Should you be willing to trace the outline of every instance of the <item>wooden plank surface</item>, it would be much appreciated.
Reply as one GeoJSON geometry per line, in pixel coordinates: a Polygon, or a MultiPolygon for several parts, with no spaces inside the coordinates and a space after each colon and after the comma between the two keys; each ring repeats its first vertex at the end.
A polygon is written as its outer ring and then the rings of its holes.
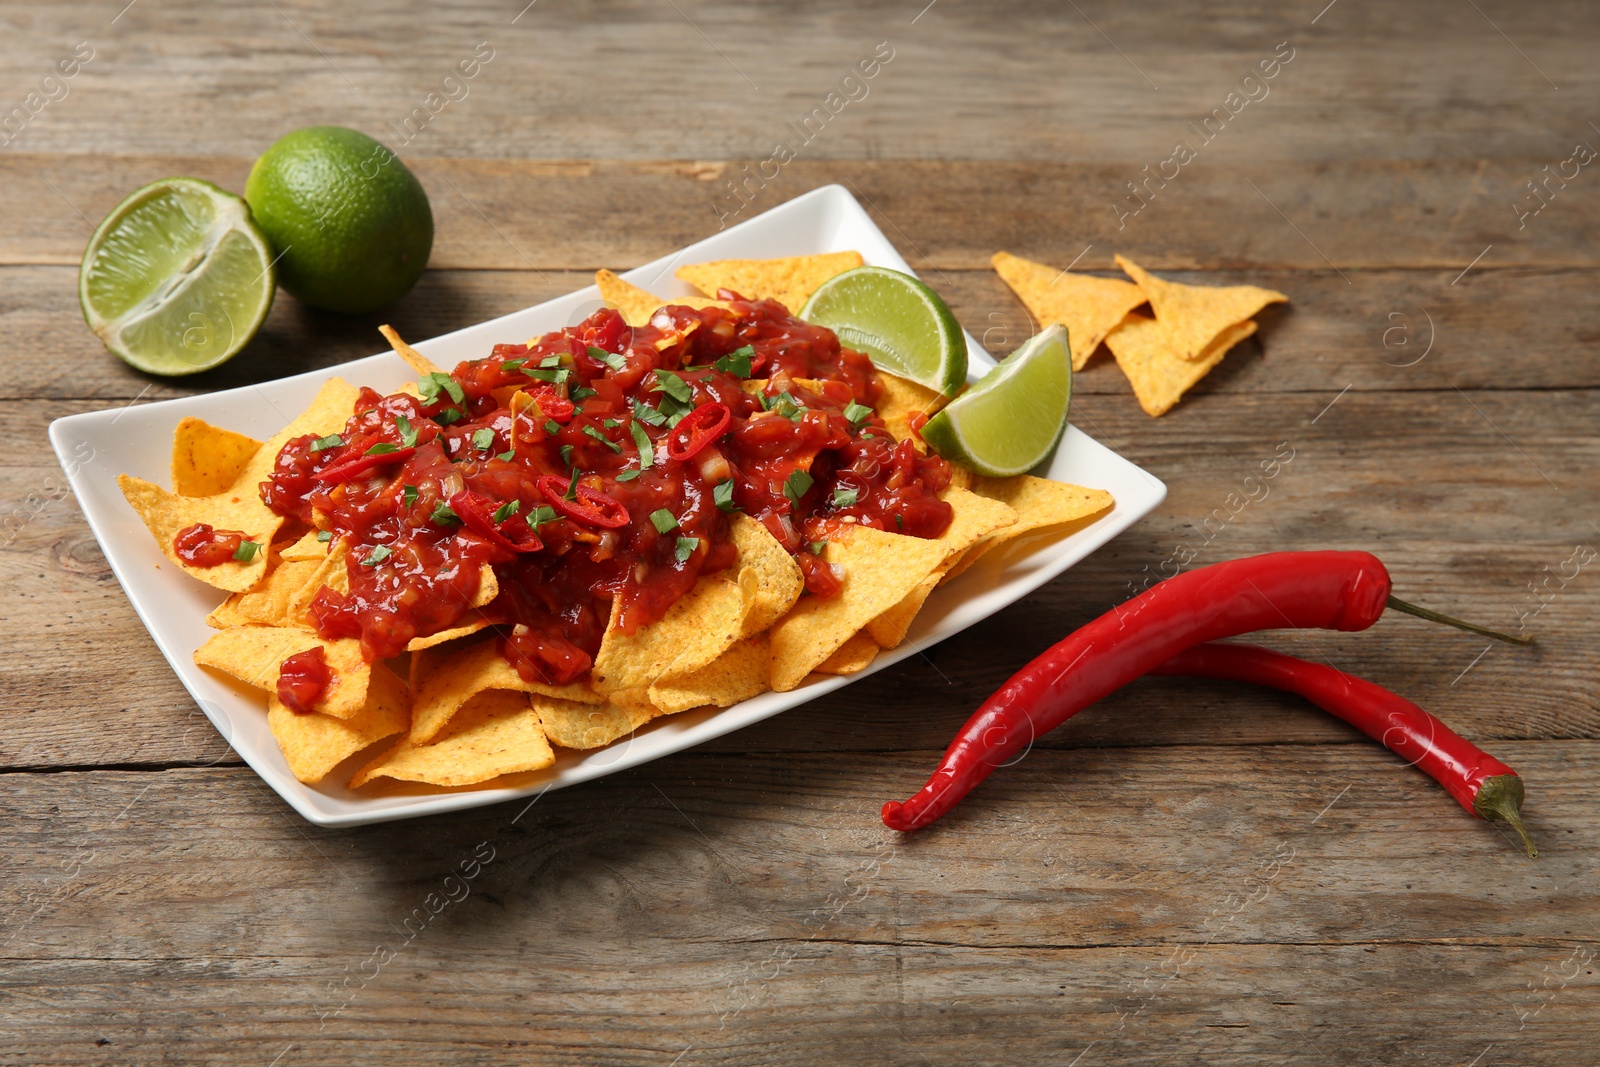
{"type": "Polygon", "coordinates": [[[1315,3],[1300,7],[1073,4],[412,4],[232,6],[141,0],[132,5],[12,3],[0,17],[0,124],[81,41],[94,55],[0,148],[0,576],[0,715],[0,1036],[5,1064],[453,1062],[682,1064],[1571,1064],[1591,1061],[1600,1032],[1597,905],[1600,586],[1589,568],[1551,594],[1545,581],[1578,545],[1600,545],[1596,293],[1600,187],[1586,167],[1533,216],[1527,184],[1599,137],[1591,5],[1315,3]],[[1107,273],[1115,251],[1184,280],[1268,284],[1293,298],[1168,417],[1148,419],[1104,356],[1075,382],[1074,421],[1170,485],[1162,508],[1093,557],[985,624],[838,694],[679,756],[523,805],[341,832],[307,827],[215,735],[160,659],[87,530],[44,441],[52,418],[267,380],[376,352],[379,321],[422,339],[571,291],[600,267],[633,267],[817,186],[847,187],[991,351],[1009,351],[1033,326],[987,264],[996,249],[1107,273]],[[1524,772],[1541,858],[1530,862],[1415,771],[1300,701],[1231,685],[1147,679],[1073,720],[930,831],[905,840],[880,827],[877,806],[916,787],[966,713],[1024,660],[1125,597],[1185,546],[1199,564],[1278,548],[1361,547],[1383,556],[1409,599],[1540,637],[1522,651],[1396,617],[1358,635],[1269,635],[1264,643],[1333,663],[1414,697],[1524,772]],[[98,348],[76,309],[76,263],[95,222],[138,183],[182,172],[241,189],[253,156],[285,130],[320,122],[354,125],[398,144],[430,193],[439,229],[431,269],[405,302],[378,315],[341,320],[281,296],[263,333],[233,364],[190,380],[140,376],[98,348]],[[773,179],[730,192],[881,41],[894,57],[773,179]],[[1295,58],[1209,142],[1191,129],[1285,40],[1295,58]],[[396,125],[481,41],[494,52],[468,89],[412,137],[396,125]],[[1186,138],[1200,151],[1134,215],[1128,189],[1186,138]],[[1245,475],[1291,452],[1264,500],[1227,511],[1245,475]]]}

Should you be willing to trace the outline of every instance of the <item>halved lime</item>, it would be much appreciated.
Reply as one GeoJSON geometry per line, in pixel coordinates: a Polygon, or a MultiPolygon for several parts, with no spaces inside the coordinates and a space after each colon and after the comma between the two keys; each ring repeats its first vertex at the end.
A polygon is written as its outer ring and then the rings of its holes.
{"type": "Polygon", "coordinates": [[[231,358],[254,336],[270,310],[276,285],[271,246],[252,220],[245,202],[210,183],[189,177],[157,180],[134,192],[111,212],[92,235],[80,266],[79,295],[86,321],[108,349],[139,370],[162,375],[185,375],[212,368],[231,358]]]}
{"type": "Polygon", "coordinates": [[[963,394],[928,421],[921,431],[924,439],[939,455],[963,463],[985,475],[1006,477],[1026,472],[1041,462],[1056,445],[1064,431],[1070,404],[1072,375],[1070,350],[1065,328],[1053,324],[1021,346],[963,394]]]}
{"type": "Polygon", "coordinates": [[[866,266],[843,272],[820,285],[800,313],[800,319],[834,330],[844,346],[866,353],[878,368],[952,396],[966,383],[967,349],[963,332],[947,305],[926,284],[904,273],[880,267],[866,266]]]}

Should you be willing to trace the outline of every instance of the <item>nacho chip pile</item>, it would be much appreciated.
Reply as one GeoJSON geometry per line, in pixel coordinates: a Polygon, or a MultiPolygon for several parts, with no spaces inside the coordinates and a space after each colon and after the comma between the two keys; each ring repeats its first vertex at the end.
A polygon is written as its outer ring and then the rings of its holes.
{"type": "MultiPolygon", "coordinates": [[[[816,676],[856,674],[906,640],[931,593],[988,554],[1033,534],[1067,534],[1103,516],[1114,503],[1105,491],[1032,478],[983,479],[959,468],[939,497],[954,516],[938,537],[919,537],[846,522],[809,549],[837,583],[837,596],[808,594],[806,572],[767,524],[739,511],[726,515],[727,565],[698,577],[658,618],[627,633],[620,596],[614,602],[590,670],[562,685],[529,680],[508,658],[510,628],[498,600],[518,572],[485,565],[467,613],[449,628],[416,634],[392,657],[370,659],[357,637],[321,637],[318,612],[323,597],[349,595],[356,568],[371,566],[376,552],[352,547],[317,515],[317,527],[276,513],[264,504],[262,486],[287,442],[308,437],[334,440],[351,418],[359,390],[336,377],[325,384],[307,411],[266,443],[189,418],[174,433],[173,491],[124,475],[122,490],[166,553],[186,573],[230,594],[206,619],[218,632],[194,653],[195,662],[264,692],[269,726],[293,774],[303,782],[319,783],[344,764],[350,787],[463,788],[518,784],[556,761],[559,751],[600,749],[665,715],[732,705],[770,691],[790,691],[816,676]],[[173,548],[174,533],[197,522],[239,534],[258,548],[212,566],[191,566],[173,548]],[[328,674],[312,705],[295,710],[290,669],[308,661],[328,674]]],[[[707,293],[700,306],[728,307],[716,294],[797,304],[831,275],[859,264],[860,256],[851,254],[770,261],[728,261],[684,267],[679,275],[707,293]]],[[[877,414],[897,443],[911,440],[910,416],[937,406],[938,398],[920,387],[883,376],[877,414]]],[[[609,303],[635,326],[653,319],[666,302],[603,271],[597,279],[609,303]]],[[[438,393],[443,372],[386,329],[396,349],[438,393]]],[[[837,388],[840,382],[792,378],[783,394],[797,401],[837,388]]],[[[605,552],[603,537],[575,543],[573,552],[605,552]]],[[[770,392],[765,381],[743,382],[751,393],[770,392]]],[[[501,401],[514,417],[520,391],[501,401]]]]}
{"type": "Polygon", "coordinates": [[[1103,340],[1129,381],[1142,408],[1153,417],[1172,409],[1185,392],[1214,368],[1231,348],[1257,331],[1253,317],[1270,303],[1287,302],[1285,294],[1253,286],[1207,287],[1170,282],[1156,277],[1119,254],[1115,260],[1134,283],[1069,272],[1000,252],[991,259],[995,270],[1027,307],[1040,326],[1058,322],[1068,330],[1075,371],[1081,370],[1103,340]],[[1148,302],[1153,316],[1138,314],[1135,309],[1148,302]]]}

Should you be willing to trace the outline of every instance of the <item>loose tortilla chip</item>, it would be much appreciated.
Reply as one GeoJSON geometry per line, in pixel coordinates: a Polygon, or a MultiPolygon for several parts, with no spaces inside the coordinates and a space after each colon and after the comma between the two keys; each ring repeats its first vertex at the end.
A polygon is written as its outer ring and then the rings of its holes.
{"type": "Polygon", "coordinates": [[[487,563],[481,566],[479,590],[469,606],[473,608],[483,608],[495,600],[499,593],[498,581],[492,566],[487,563]]]}
{"type": "Polygon", "coordinates": [[[291,771],[300,782],[316,784],[347,758],[376,742],[405,730],[409,715],[409,695],[405,686],[391,671],[380,665],[373,670],[366,701],[355,716],[343,719],[321,714],[298,714],[281,705],[274,694],[269,694],[269,726],[283,753],[291,771]]]}
{"type": "Polygon", "coordinates": [[[629,326],[641,326],[648,323],[653,314],[663,306],[677,304],[698,309],[711,306],[726,307],[725,303],[717,300],[691,296],[665,298],[657,296],[622,279],[611,271],[602,269],[596,272],[596,284],[604,301],[610,306],[618,310],[629,326]]]}
{"type": "Polygon", "coordinates": [[[851,637],[832,655],[815,669],[819,673],[837,675],[847,675],[860,672],[870,665],[882,649],[867,631],[863,631],[851,637]]]}
{"type": "Polygon", "coordinates": [[[327,692],[313,707],[313,711],[337,718],[351,718],[359,713],[366,702],[373,667],[362,659],[360,643],[357,639],[324,640],[311,631],[292,627],[244,626],[224,630],[214,635],[194,653],[194,661],[199,665],[220,670],[245,683],[275,695],[279,670],[283,661],[296,653],[321,646],[333,677],[327,692]]]}
{"type": "Polygon", "coordinates": [[[415,652],[434,647],[456,639],[472,635],[494,624],[494,621],[479,613],[475,613],[456,626],[424,637],[413,638],[407,645],[407,652],[415,652]]]}
{"type": "Polygon", "coordinates": [[[328,555],[331,547],[331,541],[318,541],[320,531],[313,529],[297,540],[284,548],[279,557],[286,562],[322,561],[328,555]]]}
{"type": "Polygon", "coordinates": [[[230,491],[207,497],[183,496],[169,492],[154,484],[125,474],[119,474],[118,484],[131,507],[137,512],[155,538],[163,554],[184,572],[211,586],[231,592],[249,591],[259,585],[267,574],[268,554],[265,549],[284,520],[262,504],[256,494],[235,494],[230,491]],[[199,522],[218,529],[242,532],[246,539],[262,546],[247,563],[231,560],[213,567],[198,567],[180,559],[172,543],[179,532],[199,522]]]}
{"type": "Polygon", "coordinates": [[[901,601],[867,624],[866,629],[875,643],[884,648],[895,648],[902,642],[914,618],[948,569],[955,564],[970,546],[985,536],[1012,526],[1018,517],[1014,509],[1003,502],[962,489],[948,488],[941,497],[953,507],[954,513],[950,526],[936,542],[944,546],[945,553],[938,567],[916,584],[901,601]]]}
{"type": "Polygon", "coordinates": [[[187,417],[179,421],[175,431],[171,466],[173,490],[179,495],[200,497],[218,495],[233,486],[251,459],[262,446],[262,442],[248,436],[213,426],[198,418],[187,417]]]}
{"type": "Polygon", "coordinates": [[[222,630],[237,626],[252,625],[254,620],[238,611],[238,604],[247,593],[233,593],[206,617],[206,624],[212,628],[222,630]]]}
{"type": "Polygon", "coordinates": [[[767,688],[769,653],[769,639],[765,633],[758,633],[736,643],[715,660],[689,674],[665,677],[648,689],[649,700],[663,714],[673,714],[701,706],[727,707],[765,692],[767,688]]]}
{"type": "Polygon", "coordinates": [[[415,694],[410,738],[414,744],[425,745],[440,733],[464,704],[478,693],[487,690],[508,690],[554,696],[570,702],[599,703],[604,699],[581,683],[558,686],[524,681],[513,665],[500,654],[497,640],[487,640],[462,648],[443,651],[428,650],[415,653],[412,665],[415,694]]]}
{"type": "Polygon", "coordinates": [[[1023,475],[1010,478],[977,477],[973,489],[979,494],[1008,504],[1017,514],[1017,522],[976,541],[946,573],[943,580],[948,581],[963,572],[985,553],[1041,529],[1072,525],[1083,526],[1099,519],[1114,505],[1114,498],[1107,491],[1023,475]]]}
{"type": "Polygon", "coordinates": [[[379,331],[390,344],[394,352],[398,355],[420,376],[444,372],[442,368],[407,344],[391,326],[385,324],[378,327],[379,331]]]}
{"type": "Polygon", "coordinates": [[[614,603],[613,614],[593,664],[590,683],[598,693],[609,694],[628,689],[645,688],[663,676],[694,671],[716,659],[742,635],[743,622],[758,592],[754,578],[745,585],[713,575],[701,577],[692,589],[671,606],[660,620],[641,627],[631,637],[616,629],[621,598],[614,603]]]}
{"type": "Polygon", "coordinates": [[[349,594],[349,580],[347,561],[349,547],[347,542],[341,539],[335,539],[323,559],[313,565],[315,569],[307,575],[303,583],[291,597],[286,608],[289,618],[302,625],[309,625],[309,607],[324,585],[343,595],[349,594]]]}
{"type": "Polygon", "coordinates": [[[1211,287],[1169,282],[1153,276],[1119,254],[1115,261],[1148,296],[1156,321],[1165,332],[1167,350],[1174,358],[1204,363],[1226,331],[1248,320],[1268,304],[1288,301],[1286,294],[1253,286],[1211,287]]]}
{"type": "Polygon", "coordinates": [[[309,561],[280,561],[270,569],[266,578],[256,589],[239,595],[232,605],[232,611],[251,624],[280,627],[287,626],[307,627],[310,623],[303,610],[310,600],[301,596],[306,586],[319,572],[321,563],[309,561]]]}
{"type": "Polygon", "coordinates": [[[676,276],[711,297],[717,297],[719,289],[727,289],[750,300],[774,299],[793,314],[797,314],[821,284],[840,273],[863,265],[864,261],[859,252],[845,252],[771,259],[725,260],[684,266],[677,269],[676,276]]]}
{"type": "Polygon", "coordinates": [[[536,695],[532,699],[533,706],[539,713],[543,730],[550,742],[567,748],[580,749],[598,748],[632,732],[655,717],[657,710],[652,706],[622,705],[614,703],[583,704],[536,695]]]}
{"type": "Polygon", "coordinates": [[[1146,302],[1147,296],[1141,288],[1125,281],[1063,271],[1001,251],[990,259],[994,269],[1025,305],[1041,329],[1052,322],[1067,328],[1074,371],[1081,370],[1106,336],[1133,309],[1146,302]]]}
{"type": "Polygon", "coordinates": [[[934,415],[944,404],[947,399],[937,392],[921,385],[880,370],[879,379],[883,388],[875,409],[897,441],[913,439],[910,426],[911,416],[918,414],[934,415]]]}
{"type": "Polygon", "coordinates": [[[445,786],[463,786],[487,781],[500,775],[542,769],[556,759],[542,728],[540,713],[530,705],[526,694],[491,689],[478,694],[468,701],[430,745],[417,746],[405,735],[394,746],[361,768],[349,783],[354,789],[380,777],[445,786]]]}
{"type": "Polygon", "coordinates": [[[1257,327],[1253,320],[1239,323],[1224,330],[1199,361],[1179,359],[1171,350],[1166,332],[1157,321],[1141,316],[1131,315],[1106,338],[1118,364],[1129,381],[1142,407],[1151,417],[1159,416],[1170,410],[1187,391],[1208,373],[1234,345],[1253,334],[1257,327]]]}
{"type": "Polygon", "coordinates": [[[738,552],[741,571],[753,570],[756,580],[754,600],[746,613],[740,636],[747,637],[766,630],[791,609],[804,590],[804,576],[795,560],[761,522],[739,512],[730,521],[730,537],[738,552]]]}
{"type": "Polygon", "coordinates": [[[842,593],[833,598],[805,597],[771,631],[771,687],[778,691],[791,690],[869,622],[898,603],[939,566],[949,551],[943,542],[889,533],[868,528],[858,528],[830,539],[822,554],[825,562],[844,568],[842,593]]]}

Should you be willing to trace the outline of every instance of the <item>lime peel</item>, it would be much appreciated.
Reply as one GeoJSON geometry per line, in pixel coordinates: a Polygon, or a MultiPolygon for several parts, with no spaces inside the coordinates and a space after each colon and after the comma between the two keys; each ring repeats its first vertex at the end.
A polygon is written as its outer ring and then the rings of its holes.
{"type": "Polygon", "coordinates": [[[965,382],[967,370],[966,338],[950,309],[930,287],[908,274],[882,267],[865,266],[842,272],[820,285],[798,314],[803,320],[832,329],[845,347],[866,353],[878,368],[953,397],[965,382]]]}
{"type": "Polygon", "coordinates": [[[945,458],[960,462],[987,476],[1008,477],[1024,473],[1041,463],[1056,446],[1065,430],[1070,405],[1072,370],[1067,333],[1060,325],[1052,325],[1029,340],[926,423],[921,432],[928,445],[945,458]]]}

